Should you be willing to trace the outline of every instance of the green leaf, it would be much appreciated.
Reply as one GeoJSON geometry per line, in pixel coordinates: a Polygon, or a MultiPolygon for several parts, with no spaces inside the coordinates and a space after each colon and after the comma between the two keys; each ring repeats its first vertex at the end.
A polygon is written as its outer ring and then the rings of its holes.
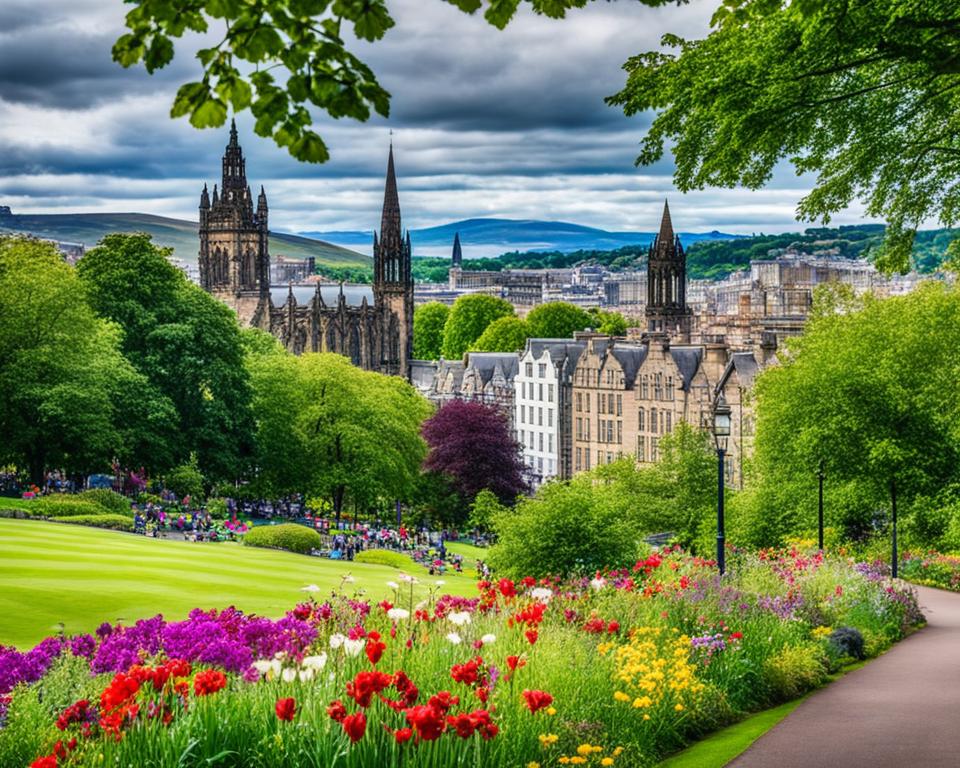
{"type": "Polygon", "coordinates": [[[219,99],[215,98],[208,98],[194,110],[190,117],[190,123],[196,128],[218,127],[223,125],[226,119],[227,112],[225,103],[219,99]]]}
{"type": "Polygon", "coordinates": [[[158,69],[163,67],[172,60],[174,53],[174,47],[172,42],[169,38],[159,35],[155,35],[151,44],[147,50],[144,60],[147,71],[151,74],[158,69]]]}
{"type": "Polygon", "coordinates": [[[290,153],[297,159],[305,162],[318,163],[326,162],[329,158],[329,153],[325,144],[319,135],[312,131],[305,131],[301,137],[293,143],[290,149],[290,153]]]}
{"type": "Polygon", "coordinates": [[[475,13],[482,5],[482,0],[445,0],[446,2],[459,8],[460,10],[470,14],[475,13]]]}
{"type": "Polygon", "coordinates": [[[247,38],[244,46],[238,46],[236,51],[238,56],[249,61],[262,61],[280,52],[284,45],[283,40],[276,30],[268,26],[258,26],[247,38]]]}
{"type": "Polygon", "coordinates": [[[145,47],[140,36],[132,33],[128,33],[121,36],[115,43],[112,49],[112,56],[114,61],[127,68],[139,62],[144,54],[145,47]]]}
{"type": "Polygon", "coordinates": [[[519,4],[519,0],[491,0],[490,5],[484,15],[487,21],[499,29],[503,30],[515,13],[519,4]]]}
{"type": "Polygon", "coordinates": [[[176,118],[181,117],[190,113],[208,96],[209,90],[206,84],[202,82],[194,82],[185,84],[179,88],[171,110],[171,117],[176,118]]]}
{"type": "Polygon", "coordinates": [[[290,13],[297,17],[302,18],[316,17],[323,13],[330,6],[330,0],[289,0],[288,6],[290,13]]]}

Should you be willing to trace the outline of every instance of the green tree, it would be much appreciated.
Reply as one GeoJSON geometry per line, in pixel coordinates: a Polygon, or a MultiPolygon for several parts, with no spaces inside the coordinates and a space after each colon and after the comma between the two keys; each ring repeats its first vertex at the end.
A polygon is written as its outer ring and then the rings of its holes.
{"type": "MultiPolygon", "coordinates": [[[[334,118],[349,117],[365,122],[373,110],[385,117],[389,114],[390,94],[380,86],[373,71],[347,48],[349,37],[366,44],[380,39],[394,24],[385,0],[264,0],[255,4],[217,0],[182,0],[173,6],[164,0],[136,0],[136,7],[126,15],[127,32],[114,42],[113,59],[126,68],[142,62],[150,74],[170,63],[175,53],[174,41],[191,32],[203,35],[212,27],[225,30],[222,39],[198,50],[196,56],[202,71],[200,78],[179,88],[171,112],[172,118],[187,116],[196,129],[223,125],[230,107],[237,112],[250,109],[256,120],[256,134],[270,137],[301,161],[324,162],[329,158],[326,144],[312,129],[312,108],[317,108],[334,118]]],[[[446,0],[466,13],[473,13],[483,8],[486,21],[502,29],[515,14],[522,0],[446,0]]],[[[537,14],[561,19],[569,8],[583,7],[589,0],[526,0],[537,14]]],[[[669,0],[642,0],[650,5],[663,5],[669,0]]]]}
{"type": "Polygon", "coordinates": [[[812,530],[816,513],[816,471],[822,460],[826,475],[827,523],[843,529],[848,537],[860,536],[872,529],[877,513],[889,509],[890,483],[895,480],[898,494],[905,508],[915,496],[932,496],[958,479],[958,433],[956,428],[960,396],[956,383],[960,368],[955,346],[960,335],[960,292],[932,281],[906,296],[882,299],[822,294],[803,336],[791,342],[778,365],[763,372],[756,384],[757,421],[755,467],[758,485],[756,493],[765,506],[750,518],[761,528],[753,543],[774,543],[785,534],[812,530]]]}
{"type": "Polygon", "coordinates": [[[628,323],[625,317],[617,312],[600,310],[599,308],[594,307],[589,310],[589,314],[598,332],[610,336],[625,336],[628,328],[628,323]]]}
{"type": "Polygon", "coordinates": [[[530,337],[539,338],[570,338],[577,331],[583,330],[591,326],[592,322],[591,317],[587,312],[568,302],[557,301],[541,304],[530,311],[526,318],[530,337]]]}
{"type": "Polygon", "coordinates": [[[508,508],[501,504],[496,495],[487,488],[478,493],[471,504],[469,517],[466,523],[473,528],[485,531],[491,528],[494,520],[497,516],[508,511],[508,508]]]}
{"type": "Polygon", "coordinates": [[[738,0],[723,3],[713,16],[708,37],[690,41],[671,34],[662,38],[667,50],[644,53],[628,60],[626,88],[607,100],[632,115],[654,108],[658,113],[644,139],[638,165],[657,163],[669,144],[676,160],[674,183],[682,192],[711,186],[760,188],[768,182],[780,160],[790,159],[798,173],[817,175],[815,187],[798,205],[801,218],[827,220],[859,199],[869,214],[890,222],[879,266],[905,271],[918,224],[937,219],[949,226],[957,223],[960,212],[960,143],[960,69],[956,31],[960,23],[956,4],[925,0],[856,0],[849,2],[738,0]]]}
{"type": "Polygon", "coordinates": [[[429,302],[417,307],[414,312],[413,327],[413,333],[414,357],[419,360],[438,360],[442,353],[444,327],[451,310],[447,305],[436,302],[429,302]]]}
{"type": "Polygon", "coordinates": [[[431,410],[429,404],[404,380],[358,369],[343,356],[328,354],[264,355],[251,361],[257,429],[257,461],[262,485],[274,493],[304,492],[308,495],[329,498],[338,523],[348,496],[361,505],[370,505],[380,498],[405,500],[411,498],[427,448],[419,433],[421,423],[431,410]]]}
{"type": "Polygon", "coordinates": [[[120,325],[123,332],[122,348],[129,361],[153,384],[155,398],[166,398],[174,406],[179,437],[173,463],[182,463],[195,452],[201,472],[212,481],[237,478],[252,453],[251,389],[244,361],[245,351],[235,313],[186,279],[168,260],[169,250],[154,245],[147,234],[115,234],[104,237],[100,244],[85,255],[76,268],[96,313],[120,325]]]}
{"type": "Polygon", "coordinates": [[[190,462],[177,466],[164,475],[165,486],[182,498],[190,495],[192,501],[201,501],[204,496],[204,478],[198,467],[195,457],[191,457],[190,462]]]}
{"type": "Polygon", "coordinates": [[[453,305],[444,327],[442,354],[446,359],[459,359],[476,342],[491,323],[499,318],[514,315],[514,308],[510,303],[500,298],[481,294],[470,294],[458,298],[453,305]]]}
{"type": "Polygon", "coordinates": [[[498,318],[488,325],[477,341],[471,347],[471,351],[486,352],[515,352],[523,349],[530,332],[527,323],[519,318],[511,315],[498,318]]]}
{"type": "Polygon", "coordinates": [[[138,374],[121,355],[117,327],[98,318],[88,303],[82,283],[52,245],[28,238],[0,238],[0,434],[0,461],[27,467],[33,482],[40,482],[47,467],[56,467],[82,473],[107,468],[114,457],[142,458],[141,447],[164,431],[163,418],[170,414],[152,399],[146,379],[138,374]]]}

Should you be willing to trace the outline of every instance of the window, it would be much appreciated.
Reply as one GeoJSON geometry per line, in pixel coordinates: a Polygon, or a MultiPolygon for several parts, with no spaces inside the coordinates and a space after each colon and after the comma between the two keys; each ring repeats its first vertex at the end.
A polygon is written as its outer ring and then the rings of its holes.
{"type": "Polygon", "coordinates": [[[641,382],[641,399],[648,399],[648,378],[647,374],[643,374],[641,382]]]}
{"type": "Polygon", "coordinates": [[[527,378],[533,378],[533,363],[529,362],[525,364],[525,374],[527,378]]]}
{"type": "Polygon", "coordinates": [[[638,412],[638,431],[645,431],[645,410],[641,407],[638,412]]]}
{"type": "Polygon", "coordinates": [[[578,392],[575,395],[575,404],[577,413],[582,411],[582,394],[578,392]]]}
{"type": "Polygon", "coordinates": [[[666,421],[665,426],[665,430],[668,434],[672,432],[672,413],[668,411],[665,415],[666,421]]]}
{"type": "Polygon", "coordinates": [[[656,373],[654,376],[654,400],[663,400],[662,381],[662,377],[660,373],[656,373]]]}
{"type": "Polygon", "coordinates": [[[606,413],[605,406],[605,399],[602,393],[597,393],[597,413],[601,414],[606,413]]]}
{"type": "Polygon", "coordinates": [[[543,470],[543,459],[538,457],[537,462],[538,467],[538,471],[542,476],[543,470]]]}
{"type": "Polygon", "coordinates": [[[658,438],[654,437],[650,437],[650,461],[655,463],[658,459],[658,438]]]}
{"type": "Polygon", "coordinates": [[[576,449],[575,463],[576,467],[576,471],[579,471],[581,469],[582,459],[582,450],[579,446],[576,449]]]}
{"type": "Polygon", "coordinates": [[[612,369],[607,371],[607,384],[608,386],[612,386],[614,381],[613,376],[614,373],[612,369]]]}
{"type": "Polygon", "coordinates": [[[583,440],[583,419],[580,417],[576,417],[576,436],[577,440],[583,440]]]}
{"type": "Polygon", "coordinates": [[[585,450],[584,453],[585,464],[584,469],[589,471],[590,467],[590,455],[589,450],[585,450]]]}
{"type": "Polygon", "coordinates": [[[649,428],[652,433],[657,433],[658,422],[657,419],[657,411],[655,408],[651,408],[650,411],[650,419],[649,417],[650,424],[649,428]]]}
{"type": "Polygon", "coordinates": [[[554,449],[553,446],[553,434],[551,433],[549,434],[548,435],[548,453],[552,453],[554,449]]]}
{"type": "Polygon", "coordinates": [[[590,411],[590,405],[591,399],[588,393],[586,397],[585,396],[585,400],[586,412],[589,413],[590,411]]]}
{"type": "Polygon", "coordinates": [[[548,421],[547,426],[552,428],[553,424],[553,410],[548,408],[547,413],[548,421]]]}
{"type": "Polygon", "coordinates": [[[543,444],[543,434],[541,431],[538,436],[538,449],[541,453],[544,449],[543,444]]]}
{"type": "Polygon", "coordinates": [[[616,423],[617,427],[617,440],[616,438],[617,443],[622,445],[622,421],[618,420],[616,423]]]}
{"type": "Polygon", "coordinates": [[[614,439],[614,420],[610,419],[607,423],[607,438],[608,436],[607,442],[612,443],[614,439]]]}
{"type": "Polygon", "coordinates": [[[667,399],[671,401],[675,400],[674,399],[674,393],[673,380],[672,376],[668,376],[667,379],[666,391],[667,399]]]}
{"type": "Polygon", "coordinates": [[[541,427],[543,424],[543,407],[538,407],[538,423],[541,427]]]}
{"type": "Polygon", "coordinates": [[[591,423],[589,418],[584,420],[585,430],[585,440],[590,442],[590,425],[591,423]]]}
{"type": "Polygon", "coordinates": [[[622,416],[622,395],[618,393],[616,400],[616,416],[622,416]]]}
{"type": "Polygon", "coordinates": [[[601,466],[603,463],[603,452],[598,450],[597,453],[597,466],[601,466]]]}
{"type": "Polygon", "coordinates": [[[548,384],[548,402],[553,402],[554,400],[554,385],[552,384],[548,384]]]}
{"type": "Polygon", "coordinates": [[[642,462],[645,461],[645,449],[646,437],[640,436],[637,443],[637,459],[642,462]]]}
{"type": "Polygon", "coordinates": [[[607,452],[606,455],[606,463],[610,464],[613,460],[613,456],[612,452],[607,452]]]}
{"type": "Polygon", "coordinates": [[[519,436],[519,441],[522,445],[524,442],[525,436],[525,432],[524,430],[520,430],[518,434],[519,436]]]}
{"type": "Polygon", "coordinates": [[[612,393],[608,393],[607,399],[608,413],[613,414],[614,412],[614,393],[610,392],[612,393]]]}
{"type": "Polygon", "coordinates": [[[545,378],[546,374],[546,364],[538,364],[538,378],[545,378]]]}
{"type": "Polygon", "coordinates": [[[543,385],[541,382],[538,386],[538,392],[539,396],[538,399],[542,402],[544,398],[543,396],[544,392],[543,385]]]}

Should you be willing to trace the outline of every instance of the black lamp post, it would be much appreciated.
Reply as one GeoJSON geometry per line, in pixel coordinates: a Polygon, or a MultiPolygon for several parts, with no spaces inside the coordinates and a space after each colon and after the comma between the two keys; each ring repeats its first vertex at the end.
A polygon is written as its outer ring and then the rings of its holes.
{"type": "Polygon", "coordinates": [[[824,548],[824,516],[823,493],[823,486],[825,477],[824,470],[824,461],[821,459],[819,463],[818,472],[819,489],[818,504],[818,547],[821,552],[824,548]]]}
{"type": "Polygon", "coordinates": [[[894,479],[891,479],[891,484],[892,524],[892,578],[898,578],[898,552],[897,529],[896,485],[894,479]]]}
{"type": "Polygon", "coordinates": [[[722,392],[718,394],[714,405],[713,420],[713,430],[716,446],[718,461],[718,491],[717,514],[717,558],[718,568],[721,575],[725,573],[724,491],[725,472],[724,459],[731,430],[731,409],[727,404],[722,392]]]}

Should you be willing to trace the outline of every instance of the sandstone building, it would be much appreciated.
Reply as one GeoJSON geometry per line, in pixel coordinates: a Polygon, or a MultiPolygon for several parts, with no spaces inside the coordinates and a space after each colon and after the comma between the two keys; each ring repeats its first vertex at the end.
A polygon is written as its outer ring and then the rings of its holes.
{"type": "Polygon", "coordinates": [[[215,184],[211,197],[205,184],[201,197],[199,267],[202,287],[238,312],[241,322],[270,332],[295,354],[306,352],[335,352],[347,356],[354,364],[365,369],[409,378],[412,354],[413,282],[411,275],[411,244],[409,234],[403,234],[392,147],[389,153],[380,233],[373,240],[374,285],[271,286],[267,197],[262,186],[255,208],[234,124],[222,162],[222,177],[219,191],[215,184]]]}

